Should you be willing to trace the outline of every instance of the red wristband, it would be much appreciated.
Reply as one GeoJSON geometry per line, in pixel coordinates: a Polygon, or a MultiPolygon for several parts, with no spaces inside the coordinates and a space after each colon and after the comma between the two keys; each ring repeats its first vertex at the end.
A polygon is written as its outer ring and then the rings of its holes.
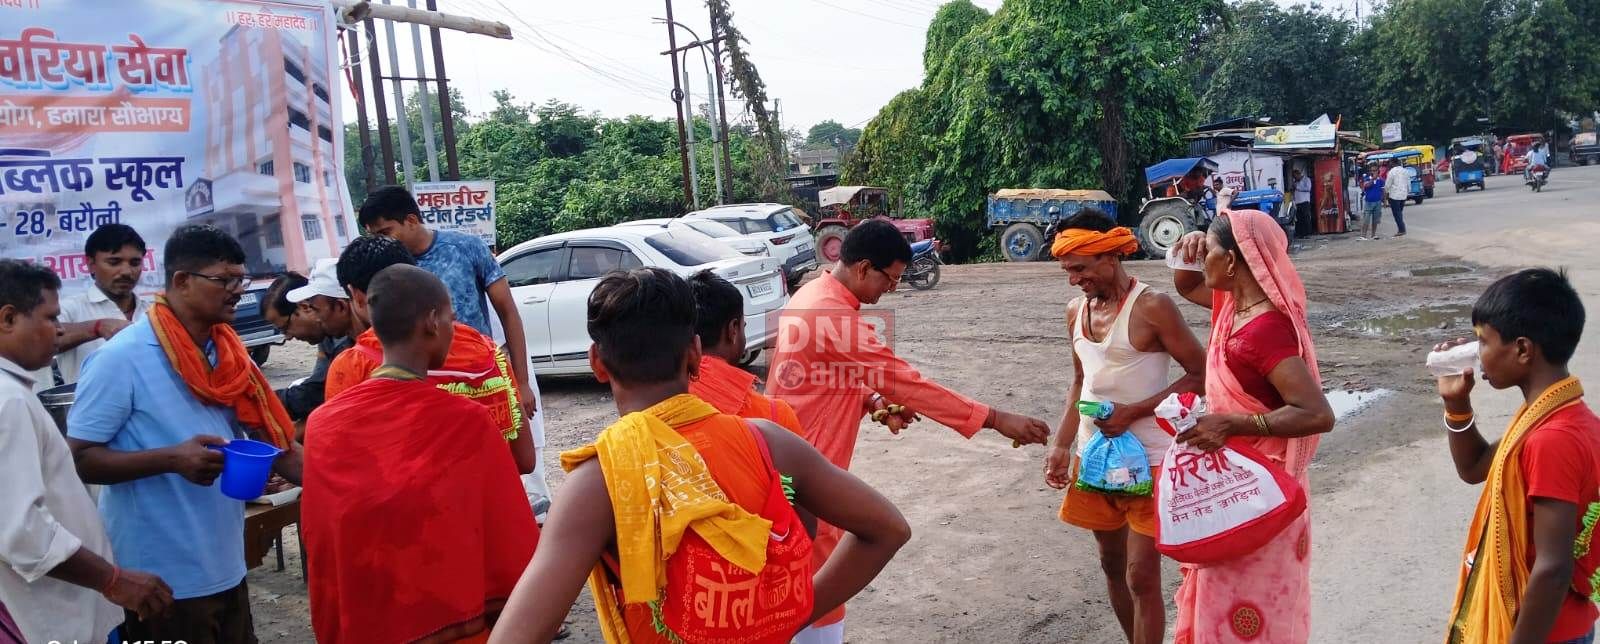
{"type": "Polygon", "coordinates": [[[101,326],[104,320],[96,320],[92,327],[92,334],[97,337],[99,337],[101,332],[101,326]]]}

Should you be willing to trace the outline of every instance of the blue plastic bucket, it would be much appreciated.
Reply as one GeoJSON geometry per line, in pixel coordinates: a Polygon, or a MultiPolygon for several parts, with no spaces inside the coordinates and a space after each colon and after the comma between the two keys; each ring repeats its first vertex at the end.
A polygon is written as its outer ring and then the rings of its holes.
{"type": "Polygon", "coordinates": [[[261,496],[271,471],[272,463],[283,451],[271,445],[258,441],[246,439],[234,439],[220,449],[225,457],[223,472],[220,477],[221,491],[227,496],[238,500],[249,501],[261,496]]]}

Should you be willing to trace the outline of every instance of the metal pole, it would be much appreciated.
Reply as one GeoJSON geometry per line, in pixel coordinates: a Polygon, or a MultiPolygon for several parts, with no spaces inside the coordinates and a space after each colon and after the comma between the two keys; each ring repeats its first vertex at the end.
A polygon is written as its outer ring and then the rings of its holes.
{"type": "Polygon", "coordinates": [[[723,158],[720,152],[720,142],[722,138],[719,134],[718,121],[720,110],[717,93],[710,92],[709,88],[714,85],[713,75],[708,66],[706,72],[707,77],[709,118],[708,123],[711,133],[712,157],[716,190],[716,204],[721,205],[726,203],[725,195],[723,158]]]}
{"type": "Polygon", "coordinates": [[[686,135],[688,154],[687,158],[691,185],[692,206],[696,210],[700,210],[700,198],[698,192],[698,182],[694,117],[692,95],[689,73],[686,62],[683,71],[683,82],[684,108],[688,115],[688,124],[686,135]]]}
{"type": "MultiPolygon", "coordinates": [[[[445,150],[448,180],[460,180],[453,118],[442,50],[441,33],[439,27],[430,27],[432,50],[434,59],[435,77],[441,117],[443,139],[445,150]]],[[[437,12],[437,0],[426,0],[426,9],[431,12],[437,12]]]]}
{"type": "MultiPolygon", "coordinates": [[[[376,189],[376,181],[366,104],[360,70],[353,70],[350,77],[356,103],[361,159],[365,191],[369,193],[376,189]]],[[[356,30],[352,29],[345,32],[348,37],[346,44],[350,64],[354,65],[360,60],[359,35],[356,30]]]]}
{"type": "Polygon", "coordinates": [[[682,172],[682,182],[685,195],[684,204],[691,204],[693,200],[689,162],[689,153],[686,142],[683,96],[680,73],[676,52],[677,46],[673,21],[672,0],[665,0],[667,27],[669,35],[669,49],[674,52],[669,55],[674,83],[672,96],[676,109],[680,156],[680,168],[682,172]]]}
{"type": "Polygon", "coordinates": [[[366,62],[372,79],[372,92],[376,110],[383,165],[383,172],[386,184],[397,184],[394,163],[394,156],[386,105],[382,90],[381,61],[378,52],[375,24],[370,18],[365,21],[365,28],[368,50],[366,62]]]}
{"type": "MultiPolygon", "coordinates": [[[[399,68],[397,46],[393,21],[385,21],[385,29],[387,42],[392,90],[396,107],[396,118],[403,171],[408,185],[417,182],[417,175],[412,150],[402,82],[397,79],[401,76],[399,68]]],[[[389,0],[383,0],[385,4],[389,4],[389,0]]]]}
{"type": "Polygon", "coordinates": [[[726,172],[725,192],[719,196],[719,203],[726,203],[733,200],[734,171],[729,150],[728,133],[722,59],[721,54],[721,29],[713,13],[712,36],[713,58],[716,74],[718,113],[718,124],[713,127],[720,127],[719,138],[721,145],[722,162],[726,172]]]}
{"type": "MultiPolygon", "coordinates": [[[[437,181],[441,179],[439,170],[437,150],[435,143],[431,104],[427,97],[427,86],[425,82],[418,83],[419,105],[429,181],[437,181]]],[[[426,77],[420,26],[416,23],[410,23],[414,52],[415,68],[419,77],[426,77]]],[[[411,9],[416,9],[416,0],[406,0],[411,9]]]]}

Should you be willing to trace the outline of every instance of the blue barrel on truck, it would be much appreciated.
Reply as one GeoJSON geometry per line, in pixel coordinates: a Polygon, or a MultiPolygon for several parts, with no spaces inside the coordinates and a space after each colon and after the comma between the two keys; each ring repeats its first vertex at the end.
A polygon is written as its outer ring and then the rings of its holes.
{"type": "Polygon", "coordinates": [[[1118,218],[1117,201],[1107,192],[1100,190],[1031,189],[1002,189],[987,198],[987,227],[999,234],[999,248],[1008,261],[1035,261],[1049,258],[1050,235],[1055,225],[1086,207],[1098,208],[1114,220],[1118,218]]]}

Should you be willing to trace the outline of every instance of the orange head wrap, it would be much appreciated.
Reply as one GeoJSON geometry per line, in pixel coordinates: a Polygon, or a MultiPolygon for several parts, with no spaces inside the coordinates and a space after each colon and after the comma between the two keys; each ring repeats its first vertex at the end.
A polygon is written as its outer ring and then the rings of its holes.
{"type": "Polygon", "coordinates": [[[1137,251],[1140,243],[1128,227],[1116,227],[1109,231],[1102,232],[1085,229],[1065,229],[1057,235],[1050,250],[1054,257],[1060,258],[1068,254],[1095,255],[1110,253],[1129,255],[1137,251]]]}

